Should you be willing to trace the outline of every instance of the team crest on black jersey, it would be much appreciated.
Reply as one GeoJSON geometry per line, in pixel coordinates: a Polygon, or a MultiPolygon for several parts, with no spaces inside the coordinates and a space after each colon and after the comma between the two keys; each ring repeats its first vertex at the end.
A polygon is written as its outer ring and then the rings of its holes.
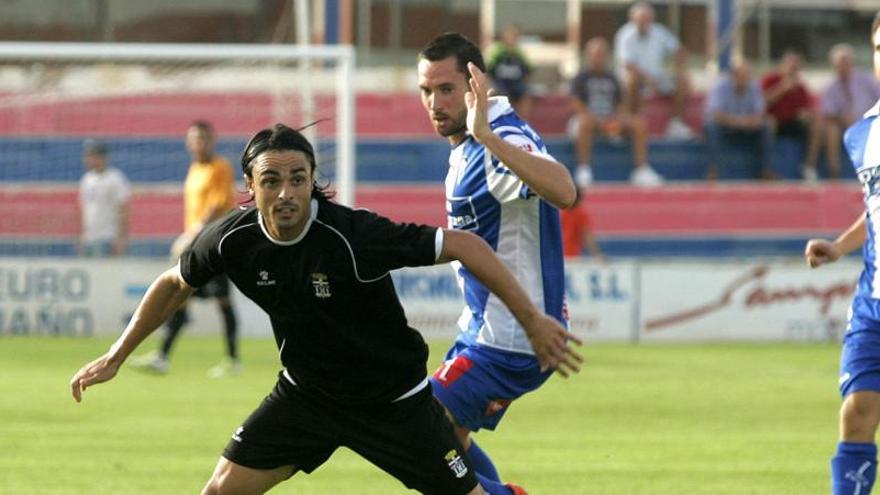
{"type": "Polygon", "coordinates": [[[331,297],[330,284],[327,275],[322,273],[312,273],[312,284],[315,292],[315,296],[319,298],[327,298],[331,297]]]}

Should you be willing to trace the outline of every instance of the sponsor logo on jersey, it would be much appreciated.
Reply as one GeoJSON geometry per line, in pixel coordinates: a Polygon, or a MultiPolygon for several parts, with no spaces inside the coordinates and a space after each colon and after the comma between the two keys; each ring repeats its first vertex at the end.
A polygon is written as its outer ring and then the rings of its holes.
{"type": "Polygon", "coordinates": [[[320,273],[312,273],[312,283],[315,293],[315,297],[323,299],[331,297],[330,286],[328,278],[326,274],[320,273]]]}
{"type": "Polygon", "coordinates": [[[269,272],[265,270],[261,270],[258,274],[257,286],[261,287],[272,286],[276,285],[276,280],[268,278],[270,277],[269,272]]]}
{"type": "Polygon", "coordinates": [[[446,202],[449,227],[460,230],[475,230],[479,228],[479,222],[475,207],[472,202],[472,197],[448,197],[446,202]]]}
{"type": "Polygon", "coordinates": [[[451,450],[445,455],[445,459],[453,474],[458,478],[462,478],[468,473],[468,469],[460,455],[455,450],[451,450]]]}

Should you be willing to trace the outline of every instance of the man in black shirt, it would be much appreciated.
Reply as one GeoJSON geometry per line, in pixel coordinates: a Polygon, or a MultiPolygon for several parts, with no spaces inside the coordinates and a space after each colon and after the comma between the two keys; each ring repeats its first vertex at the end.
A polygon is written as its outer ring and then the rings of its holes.
{"type": "Polygon", "coordinates": [[[243,152],[242,168],[256,207],[235,211],[207,226],[180,257],[179,265],[161,274],[149,289],[125,331],[107,353],[82,367],[71,380],[72,394],[78,402],[86,387],[112,379],[127,356],[189,296],[193,290],[221,272],[269,314],[284,368],[273,391],[233,435],[203,493],[262,493],[301,470],[309,473],[323,463],[339,445],[350,448],[415,490],[439,494],[483,494],[442,406],[432,397],[426,374],[427,348],[419,333],[409,327],[388,271],[405,266],[423,266],[457,259],[507,305],[525,329],[542,367],[555,369],[563,375],[579,371],[580,356],[568,346],[568,340],[580,341],[533,305],[508,269],[501,263],[483,240],[473,234],[412,224],[397,224],[366,210],[354,210],[331,202],[315,181],[315,159],[311,144],[298,132],[280,124],[255,134],[243,152]]]}
{"type": "Polygon", "coordinates": [[[629,112],[623,100],[623,89],[608,64],[609,50],[607,41],[600,37],[594,37],[585,44],[585,67],[571,82],[572,105],[575,111],[572,119],[572,133],[575,140],[578,164],[574,174],[579,187],[588,187],[592,181],[592,172],[591,161],[594,136],[599,133],[613,139],[626,135],[630,138],[634,168],[630,177],[632,183],[637,186],[650,187],[662,184],[663,178],[652,168],[647,159],[648,143],[648,133],[647,124],[642,115],[629,112]]]}

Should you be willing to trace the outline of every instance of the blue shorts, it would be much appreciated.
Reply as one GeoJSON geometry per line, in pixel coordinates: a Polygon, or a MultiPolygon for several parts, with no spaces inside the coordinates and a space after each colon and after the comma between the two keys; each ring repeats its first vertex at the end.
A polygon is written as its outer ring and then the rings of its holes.
{"type": "Polygon", "coordinates": [[[845,397],[853,392],[862,391],[871,391],[880,392],[880,331],[876,326],[871,329],[863,328],[858,319],[854,318],[850,321],[851,328],[844,337],[841,356],[839,380],[841,396],[845,397]]]}
{"type": "Polygon", "coordinates": [[[539,363],[534,356],[483,347],[469,346],[457,341],[448,352],[445,361],[431,378],[434,395],[454,417],[456,424],[475,432],[482,428],[494,430],[513,400],[540,387],[552,375],[552,370],[541,372],[539,363]]]}

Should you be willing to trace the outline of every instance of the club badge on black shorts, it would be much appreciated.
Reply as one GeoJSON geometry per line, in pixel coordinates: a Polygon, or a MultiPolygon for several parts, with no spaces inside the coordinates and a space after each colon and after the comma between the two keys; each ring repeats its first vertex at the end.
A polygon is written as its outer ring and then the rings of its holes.
{"type": "Polygon", "coordinates": [[[456,478],[462,478],[467,474],[468,470],[463,460],[456,450],[451,450],[445,455],[445,459],[452,472],[455,474],[456,478]]]}

